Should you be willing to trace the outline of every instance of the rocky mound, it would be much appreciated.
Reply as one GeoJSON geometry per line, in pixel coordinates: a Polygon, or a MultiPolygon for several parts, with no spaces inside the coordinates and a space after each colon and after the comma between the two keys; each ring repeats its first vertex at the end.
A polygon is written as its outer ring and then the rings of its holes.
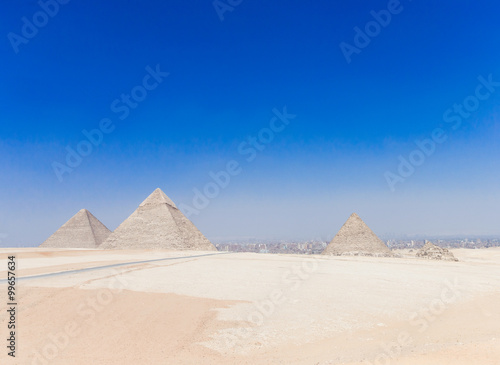
{"type": "Polygon", "coordinates": [[[423,247],[416,253],[417,258],[418,257],[435,260],[458,261],[450,251],[444,248],[435,245],[428,241],[427,241],[423,247]]]}

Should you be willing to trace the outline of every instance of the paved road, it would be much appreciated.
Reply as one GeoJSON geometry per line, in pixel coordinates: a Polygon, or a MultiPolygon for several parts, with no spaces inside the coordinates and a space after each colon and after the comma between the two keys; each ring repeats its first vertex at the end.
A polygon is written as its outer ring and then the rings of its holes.
{"type": "MultiPolygon", "coordinates": [[[[20,277],[16,277],[17,280],[27,280],[58,276],[75,274],[85,272],[105,269],[124,266],[130,265],[134,265],[146,263],[173,260],[174,260],[203,257],[217,255],[228,254],[226,253],[212,253],[206,254],[187,256],[177,257],[172,257],[139,261],[121,263],[94,267],[75,270],[71,270],[59,272],[43,274],[30,276],[20,277]]],[[[0,280],[0,284],[7,283],[7,279],[0,280]]]]}

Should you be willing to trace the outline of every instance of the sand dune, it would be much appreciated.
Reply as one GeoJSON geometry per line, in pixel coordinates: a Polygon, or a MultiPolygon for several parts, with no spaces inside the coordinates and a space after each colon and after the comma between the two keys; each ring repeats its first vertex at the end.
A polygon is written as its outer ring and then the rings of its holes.
{"type": "MultiPolygon", "coordinates": [[[[26,274],[57,272],[94,265],[103,266],[111,262],[136,261],[153,258],[187,257],[174,260],[158,261],[22,281],[18,281],[19,303],[19,354],[16,364],[348,364],[500,364],[500,289],[500,250],[453,250],[461,262],[438,262],[424,259],[240,254],[223,254],[201,257],[188,257],[201,252],[131,251],[84,250],[81,257],[73,251],[38,249],[25,249],[17,254],[20,269],[25,264],[26,274]],[[82,258],[90,259],[87,266],[82,258]]],[[[6,250],[2,250],[0,267],[5,267],[6,250]]],[[[1,335],[6,336],[6,320],[1,323],[1,335]]],[[[0,291],[5,292],[5,283],[0,283],[0,291]]],[[[5,312],[5,303],[1,302],[0,311],[5,312]]]]}

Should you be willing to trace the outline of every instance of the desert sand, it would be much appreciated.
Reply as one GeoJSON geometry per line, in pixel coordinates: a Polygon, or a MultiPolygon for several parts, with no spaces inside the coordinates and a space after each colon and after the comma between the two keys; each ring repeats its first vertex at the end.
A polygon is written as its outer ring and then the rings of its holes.
{"type": "MultiPolygon", "coordinates": [[[[438,261],[407,257],[395,258],[332,256],[310,256],[188,251],[178,252],[138,250],[73,250],[38,248],[0,250],[0,292],[6,293],[6,256],[15,252],[18,264],[17,276],[26,278],[18,281],[18,347],[16,359],[8,358],[5,349],[0,354],[1,364],[301,364],[384,364],[425,365],[500,364],[500,249],[470,250],[451,250],[459,262],[438,261]]],[[[7,320],[2,316],[0,338],[7,338],[7,320]]],[[[6,310],[6,299],[1,299],[0,309],[3,314],[6,310]]]]}

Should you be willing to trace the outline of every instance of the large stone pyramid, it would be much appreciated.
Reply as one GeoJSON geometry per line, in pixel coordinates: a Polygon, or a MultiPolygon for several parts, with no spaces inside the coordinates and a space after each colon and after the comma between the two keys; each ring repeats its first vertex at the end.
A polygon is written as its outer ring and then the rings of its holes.
{"type": "Polygon", "coordinates": [[[93,215],[85,209],[82,209],[61,227],[44,242],[39,247],[72,248],[95,248],[101,244],[112,232],[105,226],[93,215]]]}
{"type": "Polygon", "coordinates": [[[323,252],[322,255],[348,255],[371,256],[393,256],[391,250],[387,247],[363,221],[356,213],[353,213],[341,228],[337,234],[323,252]]]}
{"type": "Polygon", "coordinates": [[[172,200],[160,189],[156,189],[108,238],[100,247],[106,249],[156,249],[179,250],[193,250],[216,251],[215,247],[176,206],[172,200]]]}

